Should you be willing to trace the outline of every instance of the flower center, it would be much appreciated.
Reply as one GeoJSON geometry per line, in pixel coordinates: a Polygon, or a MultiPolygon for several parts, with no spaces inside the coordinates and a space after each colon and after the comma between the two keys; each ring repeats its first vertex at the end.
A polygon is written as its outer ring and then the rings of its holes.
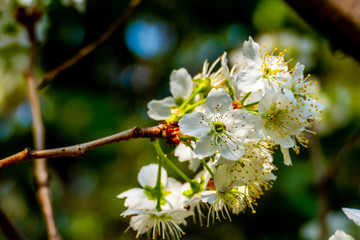
{"type": "Polygon", "coordinates": [[[224,123],[220,122],[214,122],[214,128],[215,132],[220,133],[222,133],[225,129],[226,131],[226,127],[224,123]]]}

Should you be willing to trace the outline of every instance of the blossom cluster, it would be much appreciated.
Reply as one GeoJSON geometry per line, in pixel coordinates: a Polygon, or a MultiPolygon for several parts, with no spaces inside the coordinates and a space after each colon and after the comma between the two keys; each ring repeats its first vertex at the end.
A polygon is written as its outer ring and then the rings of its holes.
{"type": "Polygon", "coordinates": [[[249,209],[254,213],[257,199],[267,190],[271,188],[276,177],[272,172],[277,169],[273,162],[273,154],[276,149],[280,149],[283,155],[285,165],[292,165],[289,149],[299,152],[301,146],[307,147],[308,143],[305,132],[315,133],[311,129],[314,122],[323,120],[318,116],[325,109],[312,95],[317,92],[317,82],[304,75],[304,65],[298,63],[291,69],[285,59],[286,50],[278,53],[277,48],[270,53],[266,52],[266,45],[262,48],[249,36],[249,40],[244,42],[242,50],[246,65],[242,66],[236,64],[229,69],[226,52],[211,65],[205,60],[202,72],[193,77],[183,68],[173,71],[170,76],[170,96],[160,100],[153,100],[148,103],[148,116],[155,120],[162,121],[170,127],[173,138],[166,142],[177,145],[174,154],[180,162],[189,161],[189,169],[196,173],[193,179],[188,177],[163,153],[157,139],[154,144],[159,160],[158,165],[152,164],[144,167],[139,171],[138,180],[142,188],[134,188],[120,194],[118,198],[126,198],[124,206],[128,208],[121,216],[131,216],[129,228],[134,228],[138,236],[145,233],[154,239],[159,235],[163,238],[178,239],[184,233],[179,225],[186,224],[186,218],[191,216],[202,225],[205,218],[208,225],[218,219],[231,219],[231,214],[238,214],[249,209]],[[162,162],[174,169],[187,182],[183,184],[172,178],[168,177],[162,162]]]}

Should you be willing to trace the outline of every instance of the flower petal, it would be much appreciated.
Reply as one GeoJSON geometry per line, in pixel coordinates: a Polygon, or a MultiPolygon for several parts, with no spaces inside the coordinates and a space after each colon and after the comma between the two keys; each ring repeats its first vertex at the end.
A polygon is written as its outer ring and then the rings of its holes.
{"type": "Polygon", "coordinates": [[[250,37],[249,36],[249,40],[244,42],[243,45],[242,49],[243,55],[247,64],[249,65],[256,64],[261,64],[260,45],[253,41],[254,40],[250,37]]]}
{"type": "MultiPolygon", "coordinates": [[[[155,187],[156,185],[158,169],[158,165],[156,164],[148,164],[150,165],[143,166],[140,171],[138,175],[138,181],[142,187],[145,187],[147,185],[151,187],[155,187]]],[[[166,185],[167,177],[167,173],[165,169],[163,168],[162,167],[161,174],[161,182],[164,186],[166,185]]]]}
{"type": "Polygon", "coordinates": [[[281,136],[277,133],[273,131],[268,131],[270,137],[278,144],[282,147],[287,148],[292,148],[294,146],[294,142],[292,138],[288,135],[285,135],[281,136]]]}
{"type": "Polygon", "coordinates": [[[181,68],[177,70],[173,70],[170,76],[170,91],[175,100],[176,99],[179,98],[186,99],[190,96],[193,90],[193,84],[191,75],[189,74],[185,68],[181,68]]]}
{"type": "Polygon", "coordinates": [[[359,209],[349,208],[342,208],[343,211],[349,219],[353,220],[359,227],[360,225],[360,211],[359,209]]]}
{"type": "Polygon", "coordinates": [[[217,198],[218,195],[217,195],[216,191],[203,191],[201,194],[201,198],[202,202],[208,203],[210,204],[214,203],[217,198]]]}
{"type": "Polygon", "coordinates": [[[287,148],[281,147],[281,151],[283,155],[284,159],[284,164],[288,166],[291,165],[292,165],[291,157],[290,156],[289,149],[287,148]]]}
{"type": "Polygon", "coordinates": [[[171,115],[171,107],[176,106],[174,98],[170,97],[167,97],[161,100],[153,100],[149,102],[147,106],[149,110],[148,111],[147,113],[149,117],[155,120],[164,120],[170,117],[171,115]]]}
{"type": "Polygon", "coordinates": [[[214,182],[216,189],[220,192],[225,192],[231,185],[231,175],[229,171],[231,169],[225,165],[220,165],[216,170],[214,177],[214,182]]]}
{"type": "Polygon", "coordinates": [[[178,124],[179,124],[180,130],[182,134],[191,136],[196,137],[200,137],[207,134],[211,131],[211,127],[209,121],[203,113],[199,112],[195,112],[193,113],[187,114],[183,117],[180,120],[178,124]]]}
{"type": "Polygon", "coordinates": [[[208,95],[206,100],[205,103],[205,114],[208,115],[212,113],[215,114],[217,113],[222,114],[229,110],[230,107],[232,107],[232,101],[229,95],[226,91],[225,89],[212,89],[208,95]]]}
{"type": "Polygon", "coordinates": [[[235,80],[237,84],[239,89],[246,92],[253,91],[253,92],[264,89],[265,88],[264,84],[262,80],[262,77],[264,73],[259,69],[252,66],[248,66],[244,69],[239,71],[239,72],[236,77],[236,80],[235,80]]]}
{"type": "Polygon", "coordinates": [[[208,134],[204,136],[203,136],[197,141],[196,146],[194,150],[194,153],[201,159],[213,155],[216,151],[217,150],[215,145],[212,141],[212,135],[208,134]]]}
{"type": "Polygon", "coordinates": [[[221,156],[229,160],[233,160],[235,161],[239,159],[240,157],[244,155],[245,151],[243,144],[241,140],[234,137],[231,139],[224,137],[217,145],[217,147],[219,151],[221,156]]]}
{"type": "Polygon", "coordinates": [[[353,237],[347,234],[344,231],[340,230],[336,230],[335,234],[330,237],[329,240],[356,240],[353,237]]]}
{"type": "MultiPolygon", "coordinates": [[[[179,161],[181,162],[188,161],[190,162],[189,167],[189,169],[193,171],[194,172],[197,170],[200,165],[201,162],[200,161],[197,157],[195,153],[191,150],[191,148],[181,143],[176,147],[174,154],[176,156],[177,156],[179,161]]],[[[195,144],[194,145],[195,147],[195,144]]]]}
{"type": "Polygon", "coordinates": [[[144,189],[137,188],[133,188],[118,195],[117,197],[120,198],[126,198],[124,204],[124,206],[129,208],[136,209],[151,209],[155,207],[157,203],[156,201],[150,200],[149,199],[147,195],[145,193],[144,189]]]}

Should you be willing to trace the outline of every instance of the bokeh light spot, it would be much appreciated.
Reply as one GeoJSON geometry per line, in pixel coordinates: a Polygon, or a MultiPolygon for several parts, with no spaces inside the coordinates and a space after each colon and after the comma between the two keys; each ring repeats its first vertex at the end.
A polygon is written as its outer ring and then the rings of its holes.
{"type": "Polygon", "coordinates": [[[142,58],[146,59],[150,59],[166,53],[170,50],[173,45],[175,40],[175,36],[173,32],[169,26],[165,22],[157,20],[149,20],[139,19],[129,24],[125,32],[125,41],[128,48],[136,55],[142,58]]]}

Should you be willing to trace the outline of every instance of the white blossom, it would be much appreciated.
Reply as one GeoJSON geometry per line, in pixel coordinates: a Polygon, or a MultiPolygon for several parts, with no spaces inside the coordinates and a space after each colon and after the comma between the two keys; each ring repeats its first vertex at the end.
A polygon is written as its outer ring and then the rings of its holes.
{"type": "Polygon", "coordinates": [[[230,97],[224,89],[212,89],[209,94],[205,102],[205,113],[196,112],[185,115],[179,122],[180,130],[182,134],[201,138],[197,141],[194,153],[200,158],[208,157],[219,151],[222,157],[231,160],[238,160],[244,153],[243,140],[253,128],[255,116],[242,109],[233,109],[232,105],[232,101],[230,97]]]}
{"type": "Polygon", "coordinates": [[[289,76],[288,68],[286,63],[284,60],[284,53],[281,52],[279,56],[273,56],[273,54],[269,55],[267,52],[263,53],[263,51],[257,43],[253,41],[254,40],[249,36],[249,40],[244,42],[242,50],[246,63],[246,67],[238,72],[236,81],[239,89],[241,89],[246,92],[252,91],[265,90],[271,90],[280,91],[280,86],[283,79],[289,76]]]}
{"type": "Polygon", "coordinates": [[[276,93],[273,91],[267,91],[261,100],[258,107],[259,112],[256,118],[255,128],[258,138],[264,139],[269,137],[282,147],[282,150],[286,157],[285,165],[290,165],[291,163],[290,157],[287,153],[287,148],[291,148],[296,146],[296,139],[305,129],[309,124],[305,116],[298,112],[296,108],[296,101],[292,94],[287,95],[280,93],[276,93]]]}
{"type": "Polygon", "coordinates": [[[148,112],[149,117],[155,120],[164,120],[170,117],[172,113],[171,111],[172,107],[180,106],[182,102],[190,96],[193,90],[193,84],[191,76],[184,67],[177,70],[173,70],[170,76],[170,91],[173,97],[167,97],[161,100],[153,100],[148,103],[148,112]]]}
{"type": "Polygon", "coordinates": [[[305,66],[299,63],[297,63],[291,76],[283,80],[282,85],[281,85],[285,93],[287,91],[291,91],[297,101],[297,109],[307,118],[323,111],[325,107],[317,102],[317,101],[309,96],[310,94],[314,93],[315,87],[319,82],[311,80],[307,81],[304,77],[303,73],[305,66]]]}
{"type": "Polygon", "coordinates": [[[215,189],[205,191],[201,193],[201,198],[203,202],[210,204],[208,215],[208,221],[207,225],[209,226],[210,218],[214,224],[215,217],[217,219],[223,218],[224,219],[229,218],[231,221],[230,212],[237,214],[244,210],[246,206],[244,195],[235,188],[232,187],[232,183],[231,176],[229,171],[229,167],[225,165],[220,165],[216,170],[214,178],[214,183],[215,189]]]}
{"type": "MultiPolygon", "coordinates": [[[[143,188],[133,188],[122,193],[117,196],[119,198],[126,198],[124,203],[125,207],[128,207],[134,209],[151,209],[156,207],[157,201],[157,197],[156,193],[154,189],[156,185],[157,176],[158,170],[158,164],[150,164],[142,167],[138,175],[138,181],[143,188]]],[[[174,179],[168,178],[166,170],[162,167],[161,174],[161,183],[164,187],[163,191],[163,196],[168,198],[171,192],[169,186],[174,179]]]]}
{"type": "Polygon", "coordinates": [[[174,239],[178,240],[181,236],[185,234],[179,226],[181,224],[186,225],[186,218],[194,213],[185,209],[174,209],[158,211],[154,209],[149,210],[145,210],[129,209],[121,214],[122,217],[131,216],[130,225],[127,231],[130,227],[137,231],[136,238],[145,233],[146,233],[148,238],[156,239],[160,235],[164,239],[174,239]]]}

